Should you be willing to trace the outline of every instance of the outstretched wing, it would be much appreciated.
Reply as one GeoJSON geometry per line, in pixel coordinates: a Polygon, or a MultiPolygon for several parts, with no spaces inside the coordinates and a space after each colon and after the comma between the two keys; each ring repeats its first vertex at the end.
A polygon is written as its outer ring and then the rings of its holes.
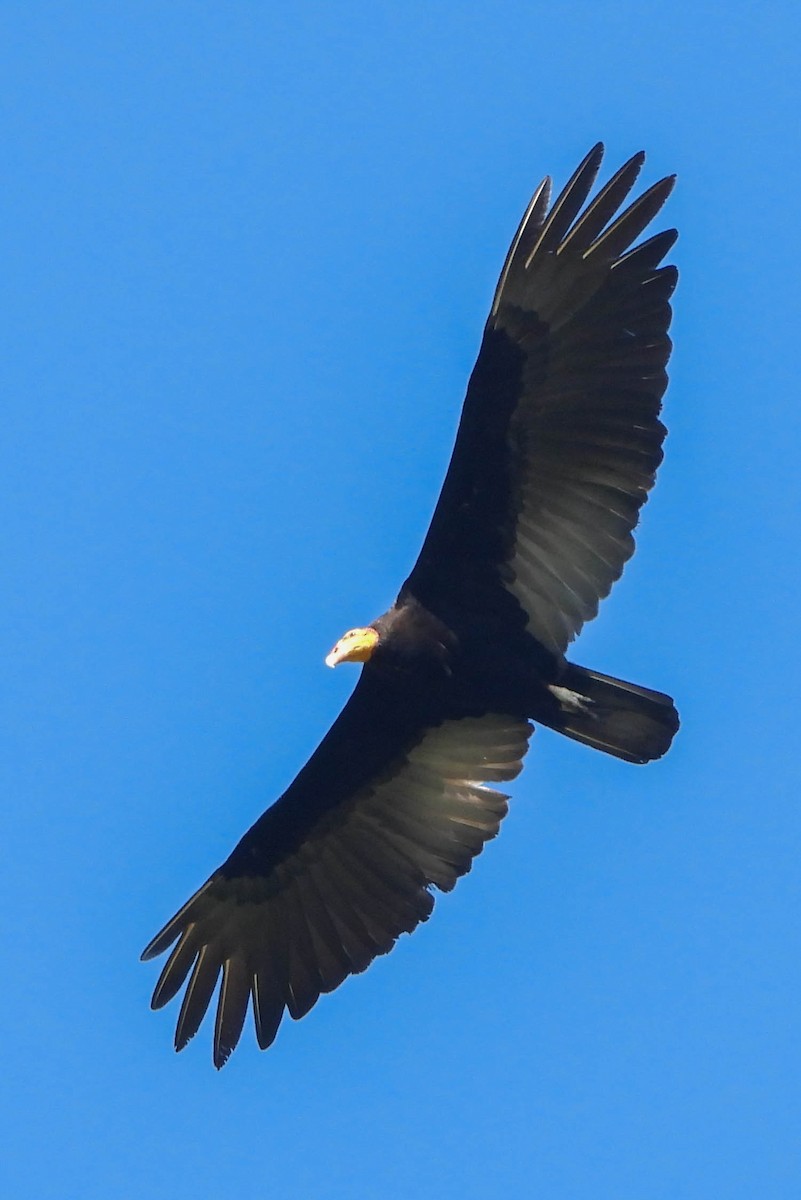
{"type": "Polygon", "coordinates": [[[222,1066],[239,1040],[250,1001],[261,1048],[271,1045],[285,1009],[297,1020],[308,1012],[322,993],[334,990],[348,975],[363,971],[376,956],[390,951],[400,933],[412,931],[433,910],[432,886],[448,892],[499,827],[508,797],[482,785],[512,779],[520,772],[531,728],[525,720],[499,715],[472,716],[423,726],[411,706],[365,671],[337,722],[284,796],[256,822],[228,859],[151,942],[142,958],[158,957],[176,942],[156,987],[151,1006],[159,1009],[177,994],[189,976],[176,1028],[175,1049],[182,1049],[199,1028],[221,976],[214,1037],[214,1065],[222,1066]]]}
{"type": "Polygon", "coordinates": [[[511,597],[518,617],[546,649],[560,656],[586,620],[591,619],[634,550],[633,531],[660,462],[665,429],[658,419],[671,346],[668,334],[677,270],[659,265],[675,240],[676,230],[665,231],[630,249],[667,199],[675,177],[660,180],[619,213],[639,174],[645,155],[635,154],[587,205],[601,161],[601,143],[589,153],[553,205],[549,206],[550,182],[547,178],[533,196],[507,256],[466,398],[451,464],[420,556],[405,586],[432,610],[453,621],[456,613],[495,614],[508,621],[511,597]]]}

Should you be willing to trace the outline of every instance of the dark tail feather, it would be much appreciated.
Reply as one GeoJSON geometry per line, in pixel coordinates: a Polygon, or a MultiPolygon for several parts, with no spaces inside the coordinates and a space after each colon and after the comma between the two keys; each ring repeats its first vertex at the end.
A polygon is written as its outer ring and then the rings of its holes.
{"type": "Polygon", "coordinates": [[[576,694],[576,702],[569,696],[556,695],[561,705],[559,719],[553,726],[568,737],[630,762],[643,763],[660,758],[666,753],[679,726],[679,717],[672,699],[667,695],[569,663],[559,681],[559,687],[576,694]]]}

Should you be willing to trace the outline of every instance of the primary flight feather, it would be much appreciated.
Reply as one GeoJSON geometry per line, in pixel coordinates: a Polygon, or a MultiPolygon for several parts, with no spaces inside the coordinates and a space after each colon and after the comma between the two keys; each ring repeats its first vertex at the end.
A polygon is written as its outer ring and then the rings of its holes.
{"type": "Polygon", "coordinates": [[[213,1062],[222,1067],[239,1039],[250,1003],[260,1047],[271,1045],[285,1011],[296,1018],[430,916],[433,888],[449,891],[500,826],[508,797],[487,784],[510,781],[520,772],[534,721],[631,763],[648,762],[665,754],[680,723],[671,697],[574,665],[565,659],[567,647],[610,590],[634,550],[633,531],[661,460],[665,429],[659,418],[671,345],[668,334],[677,269],[660,265],[677,237],[672,229],[635,244],[673,189],[673,176],[658,182],[624,208],[645,158],[635,154],[587,204],[604,153],[600,144],[591,149],[553,205],[547,178],[533,196],[507,255],[468,388],[452,459],[420,556],[391,609],[369,625],[345,633],[325,661],[363,663],[357,687],[334,725],[287,791],[255,823],[224,863],[148,945],[144,959],[172,950],[153,993],[153,1008],[162,1007],[185,986],[174,1042],[178,1050],[196,1033],[218,987],[213,1062]]]}

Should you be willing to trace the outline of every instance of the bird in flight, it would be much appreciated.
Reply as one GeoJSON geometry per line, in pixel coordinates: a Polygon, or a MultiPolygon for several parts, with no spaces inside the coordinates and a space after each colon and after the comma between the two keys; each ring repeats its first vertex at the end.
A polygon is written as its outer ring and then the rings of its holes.
{"type": "Polygon", "coordinates": [[[664,756],[680,723],[670,696],[568,662],[567,646],[598,608],[634,551],[633,531],[662,457],[665,429],[659,418],[671,345],[668,335],[677,270],[661,264],[678,235],[670,229],[635,244],[668,198],[675,176],[656,183],[624,208],[645,158],[637,153],[588,202],[604,153],[600,143],[590,151],[553,204],[549,178],[538,187],[523,216],[504,263],[465,400],[452,458],[419,558],[389,612],[341,637],[325,661],[363,663],[357,685],[341,714],[289,788],[253,825],[227,859],[152,940],[142,956],[151,960],[173,947],[153,993],[152,1008],[162,1008],[185,986],[174,1041],[180,1051],[196,1033],[219,987],[213,1043],[214,1064],[222,1067],[239,1040],[250,1004],[261,1049],[272,1044],[285,1010],[295,1019],[425,920],[433,909],[432,887],[449,892],[500,827],[508,797],[495,788],[519,774],[535,722],[630,763],[644,763],[664,756]]]}

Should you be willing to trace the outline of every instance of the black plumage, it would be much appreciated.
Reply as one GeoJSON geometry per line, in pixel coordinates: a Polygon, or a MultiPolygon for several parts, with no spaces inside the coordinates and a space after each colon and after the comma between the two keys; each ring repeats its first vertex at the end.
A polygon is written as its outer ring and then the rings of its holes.
{"type": "Polygon", "coordinates": [[[297,1017],[430,916],[433,888],[449,891],[500,826],[508,798],[489,784],[504,783],[519,774],[534,721],[630,762],[647,762],[666,753],[679,722],[670,697],[566,662],[565,651],[585,621],[591,619],[634,550],[633,531],[662,457],[661,399],[665,389],[675,268],[660,266],[677,235],[669,230],[631,248],[668,197],[674,179],[661,180],[621,212],[645,158],[638,153],[586,204],[604,153],[600,144],[590,152],[552,206],[546,179],[527,208],[503,268],[467,394],[451,463],[420,555],[391,610],[368,626],[345,635],[327,660],[364,662],[357,688],[327,735],[285,794],[259,818],[225,862],[145,949],[147,959],[173,948],[153,994],[153,1008],[162,1007],[186,985],[175,1037],[178,1050],[195,1034],[220,984],[214,1039],[214,1064],[222,1066],[241,1035],[248,1003],[252,1003],[258,1044],[266,1048],[276,1035],[284,1010],[297,1017]]]}

